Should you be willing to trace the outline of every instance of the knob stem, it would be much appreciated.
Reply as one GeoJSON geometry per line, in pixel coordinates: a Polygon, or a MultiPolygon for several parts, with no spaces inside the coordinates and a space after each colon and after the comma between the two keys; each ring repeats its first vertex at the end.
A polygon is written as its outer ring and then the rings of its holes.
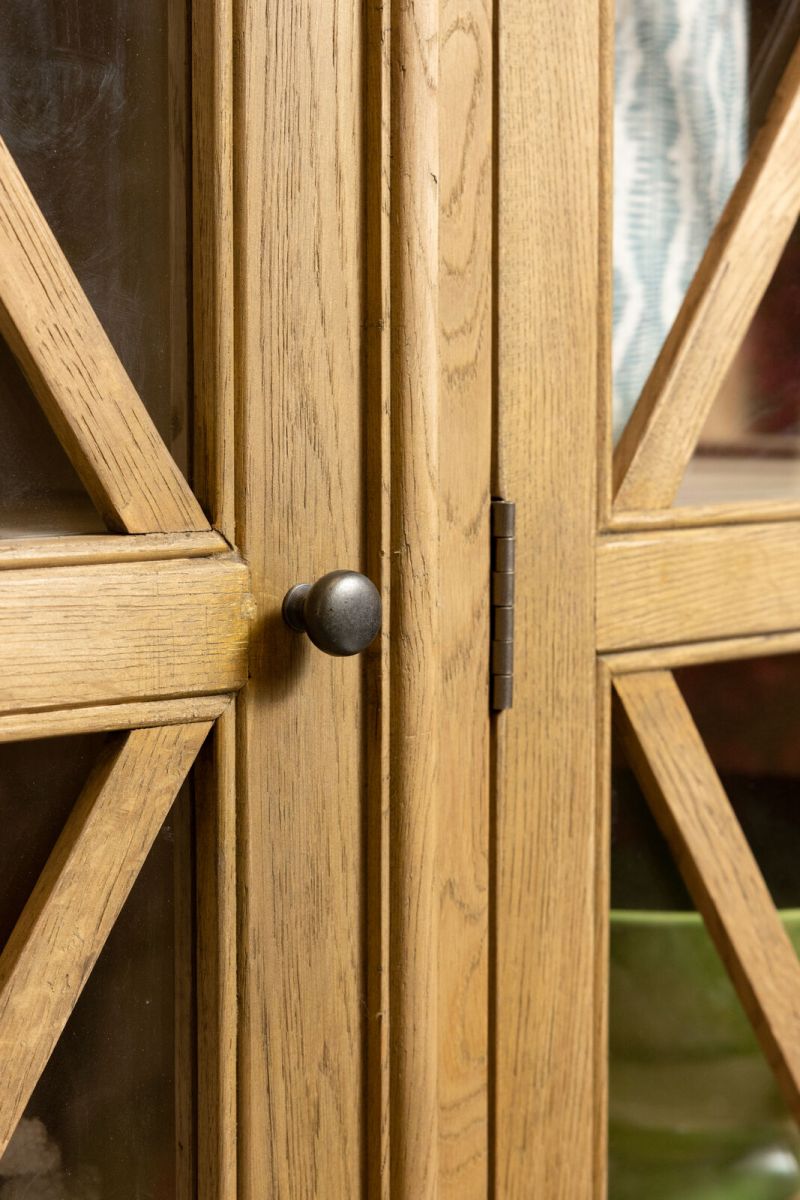
{"type": "Polygon", "coordinates": [[[293,631],[300,633],[307,633],[307,628],[305,614],[305,602],[311,587],[309,583],[295,585],[287,592],[284,598],[282,608],[282,615],[285,622],[293,631]]]}

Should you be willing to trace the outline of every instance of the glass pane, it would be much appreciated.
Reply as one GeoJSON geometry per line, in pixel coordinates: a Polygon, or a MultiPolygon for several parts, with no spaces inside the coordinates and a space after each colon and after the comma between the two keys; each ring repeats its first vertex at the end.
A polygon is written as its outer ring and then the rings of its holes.
{"type": "MultiPolygon", "coordinates": [[[[718,218],[745,161],[748,145],[762,124],[783,71],[800,35],[800,4],[795,0],[709,0],[693,5],[677,0],[621,0],[617,8],[615,145],[614,316],[614,433],[620,435],[665,339],[718,218]]],[[[795,233],[714,405],[676,500],[679,505],[800,497],[800,369],[800,232],[795,233]]]]}
{"type": "MultiPolygon", "coordinates": [[[[610,982],[610,1200],[793,1200],[800,1194],[800,1140],[733,989],[636,782],[616,748],[613,793],[610,982]]],[[[786,927],[800,954],[800,825],[797,808],[800,777],[800,658],[788,656],[686,669],[676,675],[786,927]]]]}
{"type": "Polygon", "coordinates": [[[745,158],[747,133],[748,11],[746,0],[708,0],[692,5],[679,0],[618,0],[616,8],[616,89],[614,143],[614,428],[618,436],[626,422],[669,330],[717,220],[740,173],[745,158]]]}
{"type": "MultiPolygon", "coordinates": [[[[186,466],[188,341],[186,121],[186,9],[182,0],[109,0],[88,4],[63,3],[58,0],[6,0],[0,11],[0,130],[160,431],[182,466],[186,466]]],[[[48,524],[57,530],[98,528],[97,516],[6,351],[0,357],[0,523],[4,533],[21,526],[35,532],[48,524]]]]}
{"type": "MultiPolygon", "coordinates": [[[[182,795],[172,810],[118,919],[0,1165],[0,1198],[51,1197],[67,1200],[161,1200],[191,1193],[192,1030],[193,1026],[191,837],[188,795],[182,795]]],[[[11,885],[0,875],[0,919],[7,937],[106,738],[67,738],[0,746],[0,815],[4,820],[3,865],[7,845],[15,879],[11,885]],[[20,869],[15,866],[18,855],[26,861],[20,869]]]]}
{"type": "Polygon", "coordinates": [[[4,945],[34,886],[105,741],[104,736],[87,734],[71,737],[43,739],[37,741],[0,744],[0,826],[3,832],[0,848],[0,946],[4,945]]]}

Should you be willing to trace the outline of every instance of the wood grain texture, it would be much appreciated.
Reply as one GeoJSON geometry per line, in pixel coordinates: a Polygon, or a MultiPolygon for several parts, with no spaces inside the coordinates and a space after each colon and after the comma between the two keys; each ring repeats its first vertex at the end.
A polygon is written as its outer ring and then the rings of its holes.
{"type": "Polygon", "coordinates": [[[197,501],[164,444],[5,145],[0,138],[0,330],[17,357],[32,388],[94,502],[111,527],[131,533],[208,529],[208,523],[197,501]]]}
{"type": "Polygon", "coordinates": [[[228,552],[230,547],[223,537],[213,531],[195,533],[128,535],[90,535],[0,540],[0,570],[36,567],[63,566],[138,561],[153,561],[180,558],[193,558],[228,552]]]}
{"type": "Polygon", "coordinates": [[[192,476],[195,490],[212,523],[232,542],[235,534],[234,381],[233,196],[232,122],[233,118],[233,0],[192,0],[193,225],[194,469],[192,476]]]}
{"type": "Polygon", "coordinates": [[[369,1200],[391,1200],[390,1093],[390,924],[391,878],[390,853],[391,631],[391,356],[390,313],[391,13],[386,5],[364,6],[366,57],[364,68],[368,103],[364,104],[365,278],[364,387],[367,398],[365,436],[366,456],[365,473],[368,519],[366,531],[365,571],[378,587],[383,599],[383,629],[365,656],[366,707],[370,715],[366,748],[366,928],[367,1012],[365,1113],[366,1171],[364,1191],[369,1200]]]}
{"type": "Polygon", "coordinates": [[[364,540],[363,296],[363,7],[341,0],[307,0],[267,7],[258,0],[237,0],[234,9],[234,179],[237,419],[237,542],[251,567],[259,631],[252,652],[252,678],[237,712],[239,779],[238,896],[239,910],[239,1188],[241,1200],[336,1200],[363,1195],[366,1153],[364,1140],[366,992],[364,906],[365,795],[363,673],[359,659],[332,659],[286,629],[280,618],[281,599],[288,586],[338,567],[362,567],[364,540]]]}
{"type": "Polygon", "coordinates": [[[231,556],[212,559],[110,564],[99,566],[54,567],[6,572],[0,590],[0,714],[228,692],[238,689],[246,681],[251,604],[246,567],[231,556]]]}
{"type": "Polygon", "coordinates": [[[197,927],[197,1003],[198,1025],[197,1064],[197,1150],[198,1200],[237,1200],[237,1028],[236,791],[236,709],[231,705],[222,714],[198,758],[195,773],[197,927]]]}
{"type": "Polygon", "coordinates": [[[628,759],[637,776],[696,905],[702,915],[795,1118],[800,1118],[800,963],[680,691],[669,672],[655,672],[617,678],[615,687],[621,702],[619,721],[628,759]]]}
{"type": "Polygon", "coordinates": [[[607,654],[602,657],[614,675],[659,670],[672,670],[680,667],[741,659],[758,658],[800,652],[800,629],[775,634],[747,637],[735,637],[719,640],[695,642],[607,654]]]}
{"type": "Polygon", "coordinates": [[[800,629],[800,523],[783,522],[773,524],[712,527],[601,537],[597,552],[597,645],[604,652],[800,629]]]}
{"type": "Polygon", "coordinates": [[[203,723],[129,732],[92,773],[0,958],[0,1057],[4,1065],[3,1086],[0,1090],[0,1155],[4,1151],[155,838],[210,726],[203,723]]]}
{"type": "Polygon", "coordinates": [[[612,512],[613,416],[613,271],[614,215],[613,211],[614,173],[613,142],[614,134],[616,54],[616,37],[615,0],[597,0],[599,27],[599,137],[598,158],[599,224],[598,257],[599,281],[597,404],[597,478],[598,522],[601,528],[608,524],[612,512]]]}
{"type": "Polygon", "coordinates": [[[800,521],[800,501],[788,499],[684,506],[664,509],[634,510],[614,513],[604,525],[603,532],[634,532],[660,529],[687,528],[691,527],[787,521],[800,521]]]}
{"type": "Polygon", "coordinates": [[[223,694],[156,701],[135,702],[0,715],[0,743],[64,736],[79,733],[97,732],[214,721],[231,705],[231,696],[223,694]]]}
{"type": "Polygon", "coordinates": [[[438,1192],[438,944],[437,833],[440,799],[439,745],[441,713],[439,649],[439,347],[438,284],[439,262],[439,0],[392,0],[391,194],[392,198],[391,278],[392,454],[392,565],[390,807],[391,867],[390,957],[391,1080],[390,1097],[392,1195],[395,1200],[432,1200],[438,1192]]]}
{"type": "Polygon", "coordinates": [[[598,659],[596,681],[597,693],[596,716],[596,825],[595,848],[596,853],[595,884],[595,990],[596,1022],[594,1042],[595,1103],[594,1118],[594,1185],[593,1200],[606,1200],[608,1187],[609,1035],[609,969],[611,890],[612,754],[612,708],[613,686],[611,670],[603,659],[598,659]]]}
{"type": "Polygon", "coordinates": [[[604,312],[599,283],[600,34],[598,5],[505,0],[499,25],[497,301],[498,492],[517,504],[516,676],[514,709],[498,717],[496,805],[496,1011],[494,1188],[497,1196],[585,1200],[595,1196],[596,873],[596,682],[594,628],[594,536],[596,523],[598,326],[604,312]]]}
{"type": "Polygon", "coordinates": [[[615,510],[670,507],[710,410],[775,269],[800,212],[800,156],[796,153],[800,132],[800,45],[795,51],[778,88],[766,121],[752,145],[748,161],[723,213],[662,350],[614,453],[615,510]]]}
{"type": "Polygon", "coordinates": [[[492,191],[493,43],[492,4],[486,0],[442,0],[440,11],[439,120],[441,130],[438,306],[440,363],[439,406],[439,572],[442,615],[437,650],[441,672],[439,825],[444,834],[438,841],[439,941],[438,972],[438,1093],[439,1097],[438,1194],[441,1200],[486,1200],[488,1186],[489,742],[490,721],[487,694],[490,621],[487,576],[492,439],[492,191]]]}

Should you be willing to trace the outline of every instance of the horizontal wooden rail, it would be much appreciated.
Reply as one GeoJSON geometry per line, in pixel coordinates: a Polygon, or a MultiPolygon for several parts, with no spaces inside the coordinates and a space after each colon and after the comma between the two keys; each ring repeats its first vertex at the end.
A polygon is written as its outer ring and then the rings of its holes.
{"type": "Polygon", "coordinates": [[[712,504],[677,506],[672,508],[623,511],[612,513],[604,532],[610,533],[641,532],[663,529],[677,529],[725,525],[758,524],[788,521],[800,521],[800,498],[788,498],[783,500],[757,500],[712,504]]]}
{"type": "Polygon", "coordinates": [[[0,571],[20,568],[160,560],[175,558],[193,558],[228,552],[231,548],[224,538],[214,530],[186,533],[129,535],[80,535],[10,539],[0,539],[0,571]]]}
{"type": "Polygon", "coordinates": [[[228,555],[209,558],[29,569],[8,572],[0,577],[0,714],[232,692],[246,681],[250,602],[247,568],[237,559],[228,555]]]}
{"type": "Polygon", "coordinates": [[[166,700],[144,701],[0,715],[0,743],[73,735],[77,733],[105,732],[214,721],[231,706],[232,698],[231,694],[213,694],[166,700]]]}
{"type": "Polygon", "coordinates": [[[604,536],[599,539],[597,557],[597,646],[603,653],[718,639],[747,637],[800,629],[800,522],[787,522],[656,531],[646,533],[604,536]]]}

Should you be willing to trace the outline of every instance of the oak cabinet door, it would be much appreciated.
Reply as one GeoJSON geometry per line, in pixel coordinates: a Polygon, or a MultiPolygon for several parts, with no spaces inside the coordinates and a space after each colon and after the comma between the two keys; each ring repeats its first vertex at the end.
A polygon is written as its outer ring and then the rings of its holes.
{"type": "Polygon", "coordinates": [[[395,12],[342,0],[266,6],[246,0],[112,0],[95,7],[9,1],[0,17],[0,442],[0,805],[8,831],[0,903],[0,1191],[29,1187],[86,1197],[483,1197],[489,1192],[490,894],[489,525],[492,446],[492,10],[476,0],[396,6],[395,12]],[[383,599],[382,631],[361,657],[324,654],[281,618],[284,594],[340,568],[371,577],[383,599]]]}
{"type": "Polygon", "coordinates": [[[677,1197],[798,1193],[798,940],[795,927],[797,818],[788,799],[797,789],[798,663],[796,312],[800,53],[796,7],[728,0],[718,5],[628,3],[518,4],[501,4],[497,66],[497,491],[517,504],[516,695],[514,709],[498,717],[495,829],[494,1185],[502,1197],[677,1197]]]}

